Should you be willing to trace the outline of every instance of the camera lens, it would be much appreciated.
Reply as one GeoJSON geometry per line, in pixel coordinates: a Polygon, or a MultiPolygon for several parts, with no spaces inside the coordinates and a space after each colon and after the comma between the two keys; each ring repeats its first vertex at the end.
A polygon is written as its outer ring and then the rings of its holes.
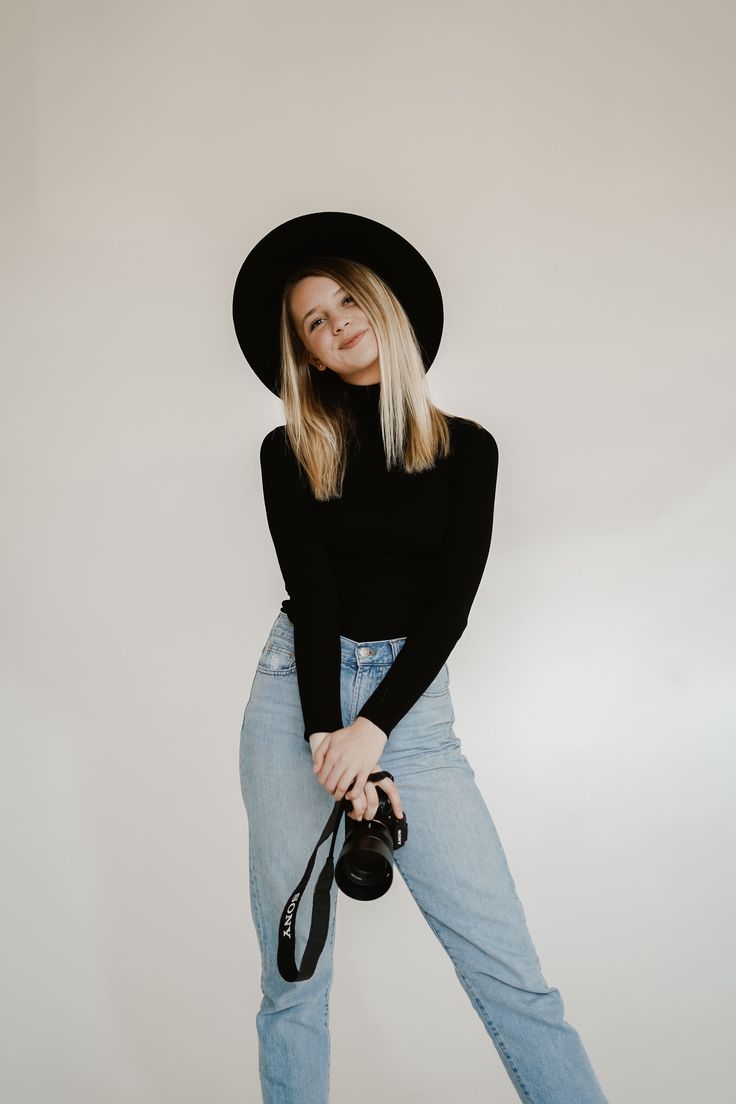
{"type": "Polygon", "coordinates": [[[338,860],[335,866],[335,880],[338,886],[346,895],[359,900],[373,900],[383,895],[390,887],[393,877],[393,841],[389,830],[377,820],[373,820],[370,824],[354,828],[347,834],[338,860]]]}
{"type": "Polygon", "coordinates": [[[354,881],[373,881],[380,872],[383,866],[383,860],[380,856],[366,852],[359,852],[355,855],[351,855],[350,862],[350,874],[354,881]]]}

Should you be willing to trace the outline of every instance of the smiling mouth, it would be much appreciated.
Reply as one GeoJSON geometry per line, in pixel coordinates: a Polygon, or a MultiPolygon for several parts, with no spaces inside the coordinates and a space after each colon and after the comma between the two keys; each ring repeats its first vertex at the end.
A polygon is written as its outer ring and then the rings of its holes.
{"type": "Polygon", "coordinates": [[[358,334],[349,341],[340,346],[341,349],[350,348],[354,346],[368,330],[365,330],[358,334]]]}

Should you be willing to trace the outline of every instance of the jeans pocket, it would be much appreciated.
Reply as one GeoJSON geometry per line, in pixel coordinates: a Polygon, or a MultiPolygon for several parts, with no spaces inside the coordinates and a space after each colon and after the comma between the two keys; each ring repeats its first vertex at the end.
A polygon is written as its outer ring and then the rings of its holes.
{"type": "Polygon", "coordinates": [[[259,671],[269,675],[287,675],[296,671],[296,661],[294,649],[285,641],[273,638],[269,638],[263,649],[257,665],[259,671]]]}

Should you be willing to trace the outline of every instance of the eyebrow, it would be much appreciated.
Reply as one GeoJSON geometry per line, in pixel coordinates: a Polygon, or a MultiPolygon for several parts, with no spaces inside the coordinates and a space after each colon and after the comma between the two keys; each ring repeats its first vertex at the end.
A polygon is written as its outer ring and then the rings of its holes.
{"type": "MultiPolygon", "coordinates": [[[[309,310],[304,316],[302,320],[302,327],[310,315],[317,312],[318,308],[314,307],[309,310]]],[[[333,297],[345,289],[340,285],[333,294],[333,297]]]]}

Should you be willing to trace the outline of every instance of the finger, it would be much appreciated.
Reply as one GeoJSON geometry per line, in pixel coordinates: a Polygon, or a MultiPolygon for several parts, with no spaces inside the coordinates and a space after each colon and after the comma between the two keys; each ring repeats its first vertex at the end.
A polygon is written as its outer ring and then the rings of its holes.
{"type": "Polygon", "coordinates": [[[318,776],[318,780],[333,798],[343,772],[343,768],[339,763],[335,762],[334,756],[328,755],[318,776]]]}
{"type": "Polygon", "coordinates": [[[324,767],[326,759],[327,759],[333,749],[332,744],[332,738],[329,734],[319,745],[317,749],[318,761],[320,765],[320,769],[324,767]]]}
{"type": "Polygon", "coordinates": [[[366,783],[369,772],[363,771],[357,775],[352,786],[346,795],[350,800],[354,800],[354,798],[363,796],[366,783]]]}
{"type": "Polygon", "coordinates": [[[392,808],[395,816],[400,820],[403,815],[403,809],[399,791],[395,782],[387,778],[381,780],[377,783],[388,795],[390,799],[392,808]]]}
{"type": "Polygon", "coordinates": [[[379,802],[376,786],[373,782],[367,782],[365,788],[366,797],[367,801],[366,805],[365,820],[371,820],[374,818],[378,808],[379,802]]]}
{"type": "Polygon", "coordinates": [[[360,820],[364,816],[366,805],[366,800],[363,793],[352,799],[352,810],[347,814],[354,819],[360,820]]]}
{"type": "Polygon", "coordinates": [[[346,795],[348,791],[352,789],[353,782],[355,781],[355,767],[351,768],[346,768],[341,775],[334,793],[336,800],[342,800],[346,795]]]}
{"type": "MultiPolygon", "coordinates": [[[[321,770],[318,775],[318,779],[333,796],[347,769],[344,756],[340,754],[337,748],[327,754],[321,770]]],[[[348,779],[344,789],[347,789],[349,783],[355,775],[355,770],[354,768],[351,775],[348,779]]]]}
{"type": "Polygon", "coordinates": [[[317,748],[313,753],[313,769],[315,773],[321,771],[330,743],[330,736],[326,736],[321,742],[317,748]]]}
{"type": "Polygon", "coordinates": [[[322,767],[317,776],[318,780],[325,788],[329,789],[334,787],[341,772],[337,767],[334,754],[327,753],[322,764],[322,767]]]}

